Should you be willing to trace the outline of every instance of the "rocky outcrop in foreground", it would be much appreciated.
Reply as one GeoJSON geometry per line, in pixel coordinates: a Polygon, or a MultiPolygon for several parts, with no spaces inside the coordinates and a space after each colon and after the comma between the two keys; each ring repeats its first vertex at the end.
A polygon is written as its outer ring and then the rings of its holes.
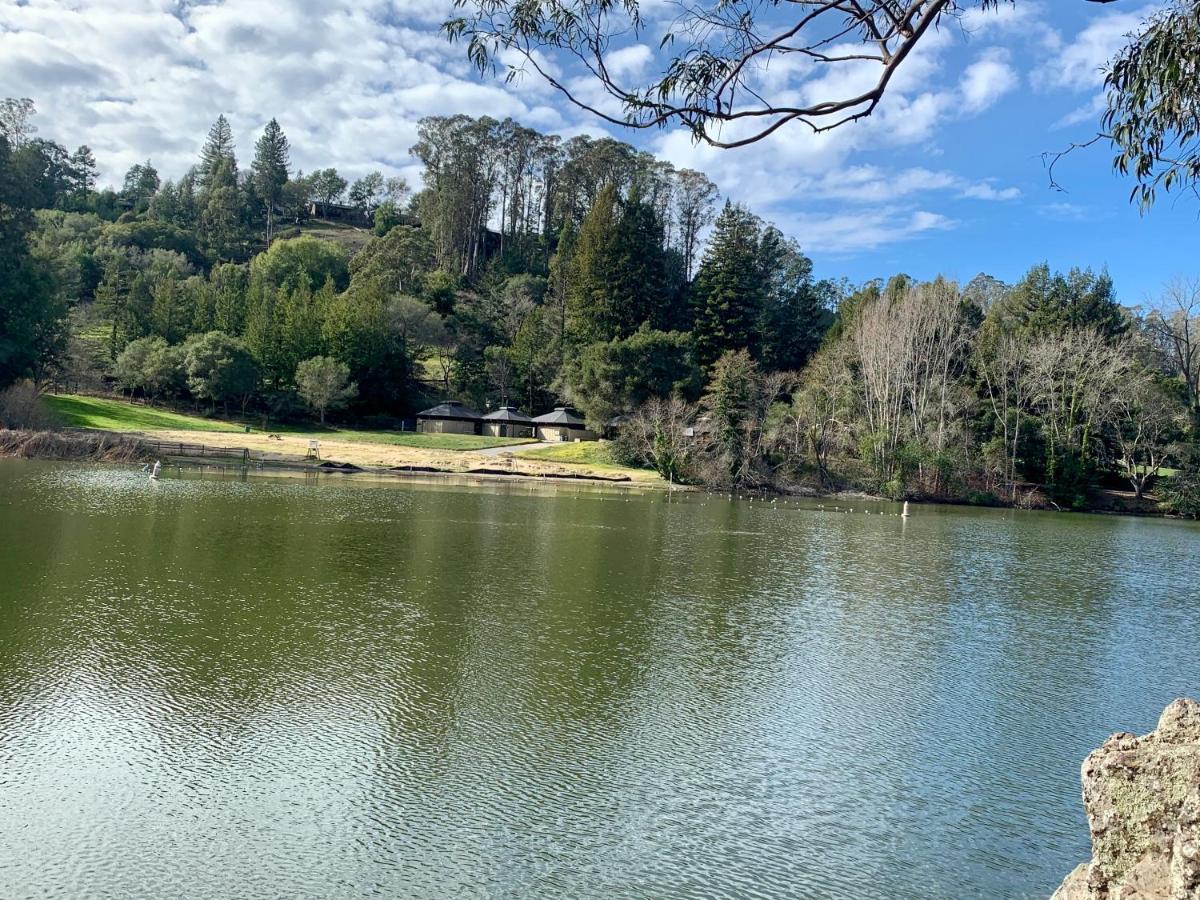
{"type": "Polygon", "coordinates": [[[1200,900],[1200,702],[1178,698],[1165,709],[1154,731],[1140,738],[1128,733],[1115,733],[1098,749],[1089,754],[1082,766],[1083,798],[1091,834],[1093,853],[1091,861],[1076,868],[1053,895],[1055,900],[1200,900]]]}

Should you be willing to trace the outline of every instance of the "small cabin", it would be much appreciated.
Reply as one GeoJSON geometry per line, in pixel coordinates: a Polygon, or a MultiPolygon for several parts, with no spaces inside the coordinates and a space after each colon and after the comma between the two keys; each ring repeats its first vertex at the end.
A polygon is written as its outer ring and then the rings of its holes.
{"type": "Polygon", "coordinates": [[[552,412],[533,418],[536,436],[540,441],[555,442],[592,441],[598,440],[598,435],[589,429],[584,419],[569,407],[556,407],[552,412]]]}
{"type": "Polygon", "coordinates": [[[442,434],[479,434],[482,417],[478,411],[458,401],[446,401],[416,414],[418,431],[423,433],[442,434]]]}
{"type": "Polygon", "coordinates": [[[531,418],[520,412],[517,408],[510,406],[502,406],[482,417],[482,431],[485,436],[512,438],[528,438],[534,436],[535,427],[531,418]]]}

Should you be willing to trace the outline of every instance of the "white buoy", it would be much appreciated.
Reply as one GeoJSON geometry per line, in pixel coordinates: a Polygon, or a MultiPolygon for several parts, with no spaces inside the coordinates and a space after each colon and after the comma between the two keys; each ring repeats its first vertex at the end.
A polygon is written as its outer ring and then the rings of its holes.
{"type": "Polygon", "coordinates": [[[156,461],[151,471],[150,478],[152,480],[157,480],[161,469],[161,462],[157,460],[156,461]]]}
{"type": "Polygon", "coordinates": [[[910,516],[909,507],[909,502],[906,500],[904,503],[901,515],[902,518],[907,518],[910,516]]]}

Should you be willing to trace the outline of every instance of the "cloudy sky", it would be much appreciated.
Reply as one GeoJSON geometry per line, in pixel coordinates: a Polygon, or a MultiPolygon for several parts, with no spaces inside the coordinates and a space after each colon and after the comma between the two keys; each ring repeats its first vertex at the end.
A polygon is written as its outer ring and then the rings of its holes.
{"type": "MultiPolygon", "coordinates": [[[[1107,148],[1083,150],[1061,163],[1057,174],[1067,193],[1051,190],[1040,156],[1095,133],[1103,63],[1153,5],[1128,1],[1103,6],[1078,0],[1020,0],[999,14],[975,15],[934,35],[913,59],[876,116],[819,138],[786,126],[764,142],[733,152],[695,146],[683,132],[625,133],[589,120],[532,77],[510,84],[473,74],[460,46],[449,46],[437,32],[450,4],[435,0],[10,0],[0,5],[0,82],[4,94],[35,98],[41,136],[93,147],[108,181],[147,156],[165,177],[176,177],[194,162],[211,121],[222,111],[231,121],[244,160],[267,119],[277,117],[291,141],[293,163],[303,169],[332,165],[351,177],[376,168],[420,179],[409,152],[421,116],[456,113],[513,117],[528,126],[569,135],[607,133],[654,151],[678,165],[704,169],[722,189],[802,241],[823,276],[846,276],[856,281],[901,271],[923,278],[941,273],[964,281],[982,270],[1011,282],[1033,262],[1110,268],[1124,303],[1144,303],[1168,277],[1197,269],[1191,257],[1199,227],[1197,201],[1164,202],[1143,217],[1126,202],[1131,185],[1112,176],[1107,148]]],[[[619,63],[633,76],[655,60],[643,46],[623,47],[619,63]]],[[[785,83],[793,74],[783,70],[767,75],[785,83]]]]}

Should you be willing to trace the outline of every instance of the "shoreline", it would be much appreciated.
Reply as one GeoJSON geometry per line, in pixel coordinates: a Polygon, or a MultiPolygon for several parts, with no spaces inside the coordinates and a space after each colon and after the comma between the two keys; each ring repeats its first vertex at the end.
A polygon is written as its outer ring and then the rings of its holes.
{"type": "MultiPolygon", "coordinates": [[[[560,485],[590,486],[622,493],[629,490],[698,493],[744,498],[786,497],[816,501],[888,503],[903,502],[855,489],[826,491],[796,486],[789,490],[711,490],[702,486],[671,484],[648,472],[646,478],[633,478],[628,473],[608,474],[583,466],[574,467],[522,458],[509,454],[487,456],[470,451],[431,451],[381,445],[357,444],[360,455],[371,447],[408,457],[408,462],[375,465],[331,459],[307,460],[297,454],[267,451],[260,446],[217,447],[177,438],[185,435],[170,433],[113,432],[95,429],[68,429],[60,431],[0,430],[0,457],[83,463],[136,463],[161,458],[198,469],[219,469],[277,476],[313,475],[366,476],[374,480],[406,479],[463,484],[560,485]]],[[[909,498],[914,505],[941,505],[1029,511],[1187,520],[1155,508],[1117,508],[1097,506],[1082,510],[972,503],[952,498],[909,498]]],[[[212,432],[231,437],[238,433],[212,432]]]]}

